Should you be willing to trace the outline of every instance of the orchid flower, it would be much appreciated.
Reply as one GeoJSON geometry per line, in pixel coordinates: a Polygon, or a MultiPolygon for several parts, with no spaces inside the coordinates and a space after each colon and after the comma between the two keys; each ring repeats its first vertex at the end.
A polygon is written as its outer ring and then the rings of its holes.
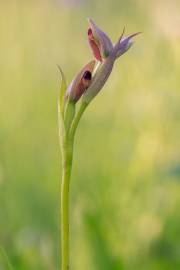
{"type": "Polygon", "coordinates": [[[108,35],[104,32],[94,23],[92,19],[88,19],[89,27],[87,32],[88,36],[88,41],[94,57],[94,59],[84,66],[80,72],[75,77],[68,87],[66,85],[65,77],[60,67],[61,79],[62,79],[59,103],[59,109],[58,114],[59,118],[60,144],[62,155],[62,170],[61,195],[61,253],[62,265],[61,270],[69,270],[69,183],[71,175],[73,152],[74,138],[77,126],[82,115],[87,106],[103,87],[111,73],[115,62],[119,57],[129,50],[133,43],[133,38],[140,33],[138,32],[130,35],[124,38],[124,29],[116,44],[114,46],[108,35]],[[80,99],[81,101],[80,105],[76,113],[76,104],[80,99]]]}
{"type": "Polygon", "coordinates": [[[85,73],[86,69],[91,72],[91,80],[88,85],[89,86],[82,88],[82,84],[74,83],[76,81],[80,81],[84,78],[82,72],[76,76],[74,80],[70,85],[67,91],[67,96],[68,94],[71,100],[77,102],[82,95],[82,102],[88,103],[95,97],[102,88],[106,82],[108,78],[111,73],[115,60],[125,53],[133,44],[133,38],[141,32],[135,33],[127,37],[123,37],[124,33],[124,29],[117,43],[113,46],[112,42],[108,35],[104,32],[94,23],[92,19],[88,19],[89,25],[88,32],[87,30],[89,44],[95,59],[99,63],[98,67],[94,73],[95,64],[91,65],[91,70],[89,70],[87,65],[83,70],[85,73]]]}

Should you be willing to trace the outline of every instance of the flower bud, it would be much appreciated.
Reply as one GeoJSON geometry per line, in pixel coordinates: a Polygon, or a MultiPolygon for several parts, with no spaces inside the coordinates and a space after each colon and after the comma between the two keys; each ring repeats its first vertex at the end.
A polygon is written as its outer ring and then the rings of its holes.
{"type": "Polygon", "coordinates": [[[88,40],[91,48],[94,55],[97,60],[102,62],[103,60],[109,56],[113,49],[113,45],[109,37],[98,27],[96,25],[91,19],[88,19],[88,20],[90,27],[88,30],[88,40]]]}
{"type": "Polygon", "coordinates": [[[90,62],[77,74],[77,75],[71,83],[67,90],[66,94],[66,98],[75,103],[80,99],[83,93],[87,90],[91,83],[92,77],[92,73],[95,65],[95,61],[94,60],[90,62]]]}

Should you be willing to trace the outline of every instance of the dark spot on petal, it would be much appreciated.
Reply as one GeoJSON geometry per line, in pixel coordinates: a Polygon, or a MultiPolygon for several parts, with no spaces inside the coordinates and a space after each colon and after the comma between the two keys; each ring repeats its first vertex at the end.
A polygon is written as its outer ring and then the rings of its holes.
{"type": "Polygon", "coordinates": [[[92,76],[91,72],[89,71],[85,71],[83,75],[83,78],[86,80],[91,80],[92,76]]]}

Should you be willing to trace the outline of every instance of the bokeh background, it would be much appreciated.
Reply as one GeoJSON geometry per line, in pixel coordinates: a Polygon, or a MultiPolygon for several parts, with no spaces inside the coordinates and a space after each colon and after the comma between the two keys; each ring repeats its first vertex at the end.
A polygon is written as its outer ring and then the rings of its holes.
{"type": "Polygon", "coordinates": [[[57,64],[61,65],[69,82],[73,77],[92,56],[87,41],[87,24],[86,17],[92,17],[100,27],[107,31],[115,43],[125,25],[127,34],[142,30],[142,35],[137,37],[134,47],[117,62],[110,78],[103,90],[95,99],[82,118],[76,137],[73,173],[70,196],[71,214],[71,269],[102,270],[180,270],[180,124],[180,19],[179,15],[180,5],[179,0],[154,0],[150,1],[136,0],[87,1],[79,0],[38,0],[6,1],[0,0],[0,250],[0,269],[4,270],[13,268],[19,270],[59,270],[59,227],[60,155],[58,141],[57,112],[57,99],[59,87],[59,76],[57,64]]]}

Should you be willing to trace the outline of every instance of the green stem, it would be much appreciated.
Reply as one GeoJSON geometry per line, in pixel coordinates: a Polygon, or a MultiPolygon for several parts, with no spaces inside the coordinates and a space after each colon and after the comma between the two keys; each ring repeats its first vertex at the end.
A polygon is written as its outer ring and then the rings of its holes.
{"type": "Polygon", "coordinates": [[[62,168],[63,172],[62,172],[61,193],[61,216],[60,214],[61,221],[60,219],[61,225],[61,270],[68,270],[69,268],[69,186],[71,174],[72,167],[73,147],[73,139],[70,139],[65,136],[65,138],[63,138],[62,147],[62,168]]]}
{"type": "Polygon", "coordinates": [[[72,123],[72,125],[70,131],[70,137],[71,137],[73,138],[75,134],[77,127],[83,113],[88,105],[89,104],[84,102],[82,103],[81,104],[81,105],[77,113],[77,114],[74,119],[72,123]]]}
{"type": "Polygon", "coordinates": [[[62,113],[59,107],[59,114],[58,112],[59,118],[60,144],[62,155],[62,170],[61,193],[61,211],[60,215],[61,233],[61,270],[68,270],[69,268],[69,187],[72,168],[74,138],[77,127],[81,117],[88,104],[84,103],[82,103],[78,111],[73,120],[70,130],[68,131],[67,127],[65,127],[64,122],[62,115],[62,113]]]}

